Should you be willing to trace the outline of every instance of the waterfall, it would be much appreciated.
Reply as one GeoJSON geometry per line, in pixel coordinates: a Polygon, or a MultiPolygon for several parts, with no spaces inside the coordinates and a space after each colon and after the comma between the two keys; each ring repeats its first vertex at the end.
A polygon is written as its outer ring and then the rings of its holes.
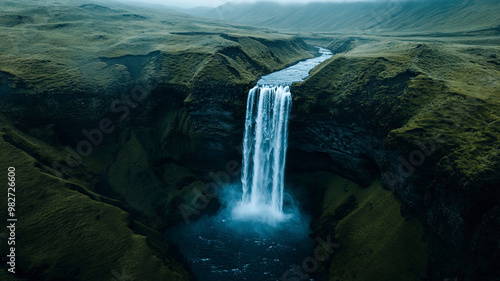
{"type": "MultiPolygon", "coordinates": [[[[293,218],[297,212],[296,207],[292,205],[289,210],[283,210],[284,186],[284,172],[288,140],[288,120],[292,102],[289,85],[295,82],[302,81],[308,77],[310,70],[323,61],[332,57],[332,53],[328,50],[318,47],[321,55],[312,59],[300,62],[290,67],[261,77],[256,86],[249,91],[246,110],[245,129],[243,143],[243,158],[241,179],[242,187],[242,197],[238,196],[231,208],[232,218],[239,220],[257,220],[272,224],[293,218]]],[[[290,200],[291,206],[294,200],[290,200]]]]}
{"type": "MultiPolygon", "coordinates": [[[[169,229],[169,237],[180,246],[182,251],[192,266],[193,271],[200,280],[282,280],[290,271],[290,265],[303,262],[302,257],[306,257],[314,246],[314,240],[309,239],[311,221],[308,215],[300,212],[299,201],[284,189],[284,176],[288,139],[288,121],[292,103],[289,85],[307,78],[309,71],[315,66],[332,55],[325,50],[320,48],[322,56],[311,59],[279,71],[261,77],[256,86],[248,92],[248,96],[242,149],[243,157],[241,173],[241,184],[232,182],[220,187],[219,201],[222,205],[216,215],[204,217],[188,225],[180,225],[169,229]]],[[[291,280],[296,278],[289,274],[291,280]]]]}
{"type": "Polygon", "coordinates": [[[264,209],[275,214],[281,214],[283,209],[284,183],[284,171],[288,139],[288,119],[291,106],[291,94],[288,86],[257,86],[250,90],[248,97],[243,145],[242,183],[243,195],[242,202],[249,209],[264,209]]]}

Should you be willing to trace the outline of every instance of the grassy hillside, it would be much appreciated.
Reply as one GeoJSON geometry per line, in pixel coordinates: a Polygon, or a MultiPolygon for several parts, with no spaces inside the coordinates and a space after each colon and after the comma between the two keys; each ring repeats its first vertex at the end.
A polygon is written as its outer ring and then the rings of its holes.
{"type": "Polygon", "coordinates": [[[0,71],[14,76],[9,83],[28,87],[32,93],[43,92],[66,92],[67,88],[74,92],[81,91],[107,93],[126,86],[143,74],[160,76],[167,83],[191,85],[199,72],[207,64],[216,63],[216,56],[226,50],[235,50],[248,58],[249,63],[256,64],[243,69],[235,62],[216,66],[238,70],[227,77],[237,83],[248,82],[256,79],[260,74],[274,71],[303,58],[312,56],[292,36],[273,34],[250,27],[242,27],[206,19],[201,19],[163,10],[159,11],[138,7],[131,7],[111,2],[104,3],[64,1],[42,3],[28,0],[20,2],[7,0],[1,2],[0,19],[0,35],[3,39],[0,43],[1,50],[8,50],[0,53],[0,71]],[[155,73],[142,73],[141,69],[150,58],[156,59],[155,73]],[[120,63],[106,58],[122,58],[128,61],[120,63]],[[240,44],[239,38],[245,38],[246,42],[255,42],[255,44],[240,44]],[[282,44],[292,44],[290,50],[282,44]]]}
{"type": "MultiPolygon", "coordinates": [[[[181,262],[182,257],[162,234],[165,228],[183,219],[178,208],[182,203],[193,204],[210,178],[207,171],[183,163],[183,157],[196,151],[200,134],[184,106],[196,93],[200,97],[196,102],[222,85],[235,96],[241,96],[260,76],[314,55],[309,46],[294,36],[271,33],[261,29],[246,27],[160,10],[129,6],[115,2],[6,0],[0,2],[0,133],[1,170],[11,166],[17,167],[19,184],[17,216],[22,223],[17,230],[18,240],[18,280],[190,280],[189,273],[181,262]],[[87,139],[81,132],[98,128],[103,118],[109,118],[115,131],[109,134],[75,165],[79,156],[68,155],[68,147],[77,150],[78,144],[87,139]],[[135,94],[136,86],[148,89],[148,100],[126,100],[135,94]],[[113,106],[125,107],[133,118],[119,118],[126,111],[113,112],[113,106]],[[57,163],[73,167],[62,174],[57,174],[57,163]]],[[[7,244],[2,241],[1,254],[7,253],[7,244]]],[[[2,267],[0,277],[6,275],[2,267]]],[[[7,201],[3,192],[2,203],[7,201]]]]}
{"type": "Polygon", "coordinates": [[[440,0],[436,1],[424,0],[410,0],[408,1],[388,1],[345,3],[311,3],[306,5],[292,4],[285,5],[269,2],[260,2],[253,4],[235,4],[229,3],[209,11],[192,10],[193,14],[234,22],[298,32],[313,31],[325,31],[354,34],[378,34],[397,33],[401,34],[422,33],[452,33],[477,30],[498,34],[498,28],[500,24],[500,17],[497,12],[500,8],[500,2],[492,0],[440,0]]]}
{"type": "Polygon", "coordinates": [[[379,134],[384,135],[390,131],[390,138],[404,138],[409,143],[425,137],[427,131],[440,132],[449,136],[447,145],[464,149],[459,153],[448,150],[454,155],[441,160],[442,166],[446,163],[454,166],[447,169],[462,173],[468,177],[492,169],[491,165],[485,165],[485,156],[490,154],[488,164],[497,165],[497,153],[498,145],[497,111],[499,106],[500,94],[498,87],[500,76],[497,60],[500,49],[494,45],[470,45],[429,41],[412,42],[396,41],[384,41],[362,45],[344,54],[338,55],[314,70],[310,78],[296,86],[298,94],[295,98],[298,111],[314,112],[314,109],[326,110],[338,120],[350,121],[359,119],[359,124],[368,128],[376,128],[379,134]],[[368,122],[360,120],[364,114],[377,117],[368,122]],[[452,162],[443,161],[450,157],[454,158],[452,162]],[[475,153],[464,153],[471,148],[475,153]]]}
{"type": "Polygon", "coordinates": [[[234,23],[112,2],[70,1],[4,0],[0,2],[0,169],[16,166],[20,186],[18,216],[24,222],[18,228],[20,280],[110,280],[124,274],[138,280],[190,280],[177,250],[160,233],[183,219],[178,208],[183,204],[192,209],[207,198],[210,204],[191,218],[215,211],[220,203],[202,193],[216,171],[228,169],[228,160],[241,159],[236,149],[241,141],[246,94],[260,76],[314,55],[308,43],[326,47],[339,53],[313,70],[308,80],[292,85],[294,104],[290,145],[298,134],[306,141],[305,147],[326,158],[331,167],[358,170],[345,177],[366,171],[356,163],[368,163],[373,173],[382,174],[382,183],[391,187],[399,201],[377,181],[364,188],[326,172],[291,177],[315,188],[321,186],[315,206],[319,209],[313,228],[317,234],[334,236],[344,246],[322,268],[334,280],[412,280],[427,275],[435,281],[462,276],[477,280],[491,278],[498,256],[498,215],[500,155],[499,99],[500,63],[498,1],[477,0],[461,1],[394,1],[375,3],[280,5],[270,3],[225,5],[207,15],[234,23]],[[75,155],[68,155],[68,148],[76,149],[87,138],[82,131],[99,127],[105,117],[117,128],[75,166],[75,155]],[[398,174],[399,156],[408,158],[422,140],[434,139],[436,148],[410,176],[391,180],[386,173],[398,174]],[[130,101],[136,85],[150,89],[146,101],[130,101]],[[70,172],[58,175],[53,161],[73,167],[70,172]],[[287,34],[241,24],[250,24],[287,30],[287,34]],[[117,105],[128,110],[130,117],[119,118],[124,111],[113,111],[117,105]],[[427,228],[423,230],[416,217],[422,218],[427,228]]]}
{"type": "MultiPolygon", "coordinates": [[[[348,157],[359,155],[371,158],[383,175],[383,182],[393,190],[402,203],[401,212],[408,217],[421,216],[430,232],[427,240],[430,246],[428,274],[434,278],[450,278],[454,275],[466,276],[472,280],[493,280],[495,273],[493,269],[498,251],[494,246],[499,235],[485,234],[498,232],[499,223],[485,220],[496,212],[500,198],[500,177],[499,128],[500,93],[499,89],[500,73],[498,59],[500,52],[498,45],[480,41],[476,43],[453,42],[446,38],[436,39],[414,38],[410,41],[398,40],[380,40],[362,44],[325,62],[313,71],[308,79],[292,86],[296,121],[319,126],[313,129],[318,135],[307,141],[322,146],[321,131],[328,143],[335,142],[335,151],[347,151],[348,157]],[[428,150],[421,147],[424,142],[428,150]]],[[[366,280],[344,271],[341,279],[332,274],[331,280],[366,280]]],[[[345,231],[357,228],[347,222],[340,222],[335,231],[345,231]]],[[[351,160],[338,157],[340,167],[351,160]]],[[[352,237],[351,246],[356,248],[356,238],[352,237]]],[[[338,254],[348,260],[349,254],[338,254]]]]}
{"type": "Polygon", "coordinates": [[[428,249],[423,239],[424,230],[421,223],[418,219],[407,220],[399,213],[400,204],[391,192],[383,189],[379,180],[375,180],[367,187],[362,188],[355,183],[336,175],[325,172],[318,172],[293,175],[293,182],[305,184],[317,193],[318,201],[315,203],[319,214],[311,226],[317,236],[325,240],[329,235],[333,242],[338,244],[331,257],[321,264],[321,270],[328,273],[331,281],[362,280],[418,280],[426,276],[426,269],[428,249]]]}
{"type": "MultiPolygon", "coordinates": [[[[16,228],[17,277],[23,277],[29,280],[110,280],[119,276],[127,276],[143,280],[156,280],[160,278],[167,280],[190,280],[187,272],[171,253],[170,246],[166,240],[158,239],[161,235],[146,227],[133,227],[141,224],[133,221],[125,211],[115,206],[117,203],[91,192],[92,182],[79,180],[75,178],[64,180],[53,176],[50,168],[44,165],[44,158],[58,159],[65,156],[52,147],[17,130],[8,120],[0,118],[0,149],[2,157],[0,167],[4,172],[9,167],[16,167],[16,217],[19,221],[16,228]],[[159,251],[153,245],[159,244],[165,250],[159,251]]],[[[1,253],[7,253],[7,243],[1,243],[1,253]]],[[[0,200],[7,202],[6,193],[2,193],[0,200]]],[[[8,218],[6,212],[1,213],[4,221],[8,218]]],[[[16,281],[9,272],[9,277],[16,281]]]]}

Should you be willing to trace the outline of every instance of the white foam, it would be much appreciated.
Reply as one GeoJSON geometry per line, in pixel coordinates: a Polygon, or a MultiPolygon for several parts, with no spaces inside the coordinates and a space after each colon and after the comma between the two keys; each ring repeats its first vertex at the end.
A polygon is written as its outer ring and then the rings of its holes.
{"type": "Polygon", "coordinates": [[[246,203],[240,202],[231,210],[232,219],[236,220],[245,221],[249,221],[265,223],[271,225],[275,225],[282,222],[289,220],[293,218],[293,214],[287,214],[281,211],[275,209],[269,205],[246,203]]]}

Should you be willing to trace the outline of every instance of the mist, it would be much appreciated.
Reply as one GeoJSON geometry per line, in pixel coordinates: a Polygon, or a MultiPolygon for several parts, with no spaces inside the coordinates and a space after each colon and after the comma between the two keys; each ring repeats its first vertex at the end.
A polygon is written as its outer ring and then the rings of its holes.
{"type": "MultiPolygon", "coordinates": [[[[263,2],[261,1],[239,0],[191,0],[187,1],[177,0],[117,0],[123,2],[141,4],[148,4],[163,5],[169,7],[191,8],[203,6],[204,7],[215,7],[229,3],[246,3],[263,2]]],[[[275,2],[285,4],[302,4],[318,2],[340,3],[351,2],[367,2],[384,1],[388,0],[272,0],[267,2],[275,2]]]]}

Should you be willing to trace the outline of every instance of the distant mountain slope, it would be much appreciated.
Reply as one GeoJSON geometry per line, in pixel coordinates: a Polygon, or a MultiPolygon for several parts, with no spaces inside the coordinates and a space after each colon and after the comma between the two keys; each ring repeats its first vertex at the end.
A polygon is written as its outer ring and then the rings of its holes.
{"type": "Polygon", "coordinates": [[[199,10],[193,10],[192,14],[234,22],[258,26],[269,27],[294,31],[325,31],[367,33],[391,33],[395,32],[426,33],[432,32],[445,33],[451,33],[459,31],[470,31],[494,29],[497,34],[500,23],[500,1],[492,0],[439,0],[435,1],[425,0],[414,0],[402,1],[361,2],[353,3],[312,3],[305,5],[286,5],[270,2],[264,2],[237,4],[229,3],[201,14],[199,10]]]}

